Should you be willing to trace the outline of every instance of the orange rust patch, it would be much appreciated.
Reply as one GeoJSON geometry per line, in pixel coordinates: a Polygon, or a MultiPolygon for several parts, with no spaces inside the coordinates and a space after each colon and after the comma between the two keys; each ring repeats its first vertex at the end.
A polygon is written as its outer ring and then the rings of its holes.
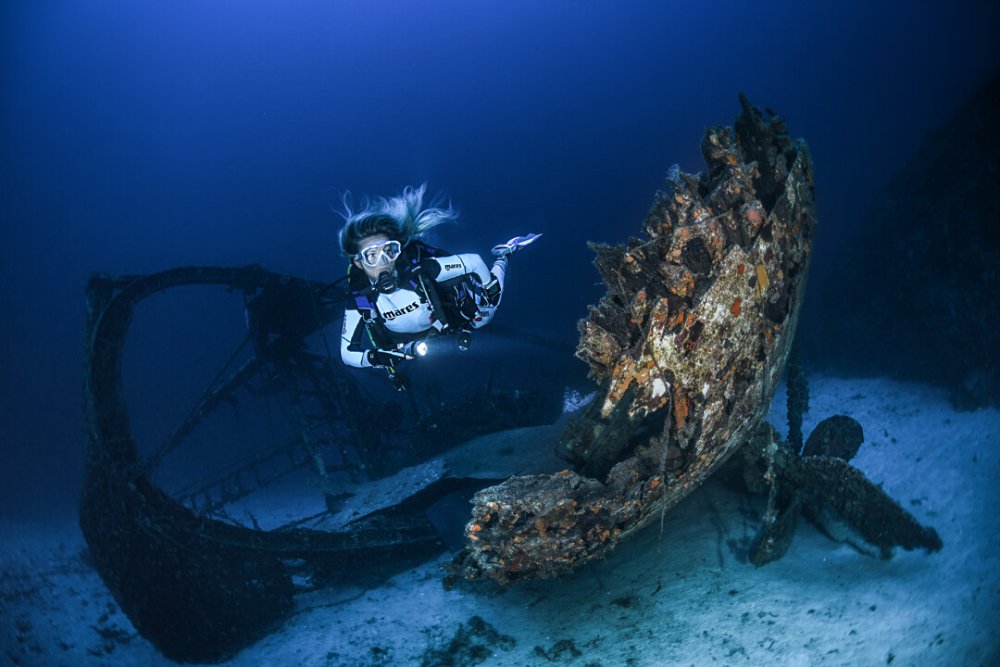
{"type": "Polygon", "coordinates": [[[538,518],[534,523],[535,528],[539,533],[543,539],[547,539],[547,535],[545,523],[542,518],[538,518]]]}
{"type": "Polygon", "coordinates": [[[661,482],[662,481],[658,478],[654,478],[650,481],[649,488],[652,490],[656,489],[660,484],[661,482]]]}
{"type": "Polygon", "coordinates": [[[741,306],[742,300],[738,296],[730,306],[730,311],[733,315],[738,317],[741,312],[741,306]]]}
{"type": "Polygon", "coordinates": [[[694,281],[694,277],[690,272],[686,272],[682,277],[669,287],[670,291],[682,298],[687,296],[693,291],[695,286],[694,281]]]}
{"type": "Polygon", "coordinates": [[[625,355],[613,368],[611,372],[612,384],[605,399],[614,405],[620,400],[627,390],[630,385],[635,381],[641,369],[637,365],[635,360],[625,355]]]}
{"type": "Polygon", "coordinates": [[[737,266],[737,271],[738,275],[743,275],[745,272],[745,264],[741,263],[737,266]]]}
{"type": "Polygon", "coordinates": [[[678,389],[675,393],[674,414],[676,426],[678,430],[682,429],[686,423],[686,419],[689,414],[689,402],[685,395],[678,389]]]}

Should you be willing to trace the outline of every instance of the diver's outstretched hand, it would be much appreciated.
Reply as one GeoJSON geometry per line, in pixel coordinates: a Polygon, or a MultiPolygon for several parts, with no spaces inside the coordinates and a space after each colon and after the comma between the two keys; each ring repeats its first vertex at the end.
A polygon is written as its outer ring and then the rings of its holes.
{"type": "Polygon", "coordinates": [[[492,252],[496,257],[506,257],[526,246],[532,243],[543,234],[530,233],[524,236],[519,236],[512,238],[505,243],[493,247],[492,252]]]}

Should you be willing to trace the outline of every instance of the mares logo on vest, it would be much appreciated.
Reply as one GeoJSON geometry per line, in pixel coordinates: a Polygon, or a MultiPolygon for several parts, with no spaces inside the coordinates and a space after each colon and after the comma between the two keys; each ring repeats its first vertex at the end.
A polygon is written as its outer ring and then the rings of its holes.
{"type": "Polygon", "coordinates": [[[416,301],[402,308],[386,312],[383,313],[383,317],[387,320],[392,320],[400,316],[407,314],[416,310],[419,308],[419,302],[416,301]]]}

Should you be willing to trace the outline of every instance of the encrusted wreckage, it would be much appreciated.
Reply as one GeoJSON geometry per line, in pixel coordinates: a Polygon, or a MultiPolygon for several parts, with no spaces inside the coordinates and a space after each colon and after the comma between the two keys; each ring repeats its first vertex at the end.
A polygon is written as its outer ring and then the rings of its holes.
{"type": "Polygon", "coordinates": [[[885,552],[893,546],[939,548],[940,540],[843,460],[823,455],[797,458],[763,421],[791,350],[807,277],[815,219],[812,163],[805,142],[790,139],[783,118],[754,109],[741,95],[742,110],[733,127],[709,128],[701,145],[708,172],[697,176],[672,170],[665,191],[658,193],[644,224],[645,236],[618,246],[595,245],[596,265],[609,291],[581,324],[578,352],[601,387],[598,399],[562,433],[558,450],[576,468],[551,475],[516,477],[476,493],[465,549],[456,567],[467,579],[488,579],[503,585],[523,579],[556,576],[601,555],[676,504],[743,447],[746,451],[748,478],[772,494],[764,529],[753,552],[755,562],[762,563],[782,555],[800,510],[817,517],[830,510],[885,552]],[[763,483],[757,469],[764,460],[763,483]],[[896,519],[909,528],[898,530],[896,519]]]}
{"type": "Polygon", "coordinates": [[[452,406],[438,398],[439,410],[415,415],[430,422],[424,439],[420,428],[399,429],[392,415],[403,410],[377,401],[327,349],[314,353],[308,340],[341,315],[345,296],[330,285],[270,272],[260,267],[202,267],[178,268],[143,276],[93,275],[87,287],[84,404],[87,424],[86,463],[80,522],[93,565],[137,630],[166,656],[180,662],[215,662],[261,638],[292,611],[294,594],[337,583],[373,584],[443,551],[446,542],[424,510],[448,494],[481,488],[515,474],[559,469],[549,444],[556,439],[557,426],[512,429],[490,440],[475,439],[436,458],[400,470],[391,462],[403,452],[427,450],[427,440],[441,442],[440,429],[474,436],[528,423],[546,411],[505,400],[500,392],[477,398],[494,409],[477,420],[450,418],[452,406]],[[143,451],[132,431],[122,375],[126,339],[138,305],[167,290],[198,285],[222,293],[223,302],[247,318],[236,318],[243,340],[181,423],[163,442],[143,451]],[[249,510],[234,508],[275,481],[298,473],[303,496],[315,497],[326,510],[311,516],[294,515],[283,525],[262,529],[253,515],[241,522],[233,517],[249,510]],[[201,471],[190,442],[203,423],[222,411],[221,424],[246,436],[257,400],[288,417],[287,429],[267,437],[275,426],[269,416],[267,433],[241,458],[214,428],[197,445],[221,450],[222,469],[201,471]],[[162,488],[156,474],[185,445],[182,470],[205,472],[210,478],[173,491],[162,488]]]}
{"type": "Polygon", "coordinates": [[[306,529],[296,524],[267,531],[227,521],[213,509],[240,496],[242,485],[260,478],[261,465],[278,458],[298,467],[314,461],[320,444],[314,427],[232,474],[224,474],[211,490],[212,502],[172,497],[152,481],[156,464],[222,402],[235,402],[235,391],[256,378],[281,376],[284,386],[307,380],[315,385],[308,392],[334,398],[329,407],[336,428],[328,443],[334,448],[348,443],[345,439],[376,441],[377,434],[360,430],[366,423],[362,392],[343,373],[330,375],[329,358],[308,354],[297,342],[329,322],[336,314],[321,308],[318,298],[328,286],[251,267],[185,267],[145,276],[119,277],[96,275],[89,282],[84,399],[87,422],[86,469],[79,521],[95,568],[138,631],[168,657],[178,661],[218,661],[259,638],[292,610],[295,577],[326,583],[390,574],[439,552],[443,546],[436,530],[421,512],[365,515],[353,523],[349,531],[337,532],[306,529]],[[240,294],[258,296],[247,304],[251,321],[263,303],[305,302],[297,318],[280,312],[266,327],[254,327],[257,349],[236,372],[214,384],[163,448],[144,461],[130,427],[121,374],[123,347],[137,304],[162,290],[189,285],[219,285],[240,294]]]}
{"type": "MultiPolygon", "coordinates": [[[[328,298],[334,286],[272,273],[259,267],[186,267],[145,276],[94,276],[88,286],[85,380],[87,457],[80,521],[95,567],[136,629],[168,657],[178,661],[219,661],[258,639],[290,613],[295,592],[343,581],[371,581],[416,564],[445,548],[441,535],[424,510],[448,494],[477,491],[456,573],[505,584],[534,577],[557,576],[612,549],[615,544],[665,512],[727,461],[751,490],[769,493],[763,530],[750,555],[757,564],[781,557],[798,516],[805,515],[829,531],[885,555],[895,546],[939,548],[941,541],[847,463],[859,441],[859,428],[840,417],[816,430],[800,456],[798,444],[781,443],[764,419],[790,351],[808,270],[815,219],[811,161],[804,142],[789,139],[781,118],[763,114],[741,97],[742,111],[734,126],[709,129],[701,146],[709,171],[699,176],[674,171],[644,222],[645,237],[616,247],[594,246],[608,293],[582,323],[578,353],[600,385],[602,394],[568,425],[534,426],[468,442],[427,461],[399,470],[386,460],[387,409],[373,417],[374,401],[328,353],[311,353],[306,339],[328,325],[343,309],[328,298]],[[180,426],[153,451],[142,454],[130,427],[122,378],[123,347],[137,304],[160,291],[188,285],[216,285],[243,297],[249,329],[240,345],[180,426]],[[220,407],[274,392],[282,395],[294,426],[287,437],[190,490],[167,493],[153,478],[159,464],[220,407]],[[268,530],[234,521],[226,509],[255,488],[308,466],[327,498],[326,511],[268,530]],[[576,470],[558,471],[568,459],[576,470]]],[[[799,389],[792,412],[800,415],[807,400],[799,389]]],[[[789,431],[800,440],[800,418],[789,431]]]]}
{"type": "Polygon", "coordinates": [[[804,516],[833,539],[850,544],[863,553],[888,559],[896,545],[907,549],[922,548],[932,551],[941,549],[942,543],[934,528],[925,527],[848,462],[854,456],[863,440],[862,427],[848,416],[838,415],[819,422],[800,453],[793,442],[780,440],[770,425],[764,423],[723,472],[731,478],[738,476],[749,491],[768,495],[768,501],[761,528],[750,548],[749,560],[758,566],[779,559],[789,548],[798,516],[804,516]]]}

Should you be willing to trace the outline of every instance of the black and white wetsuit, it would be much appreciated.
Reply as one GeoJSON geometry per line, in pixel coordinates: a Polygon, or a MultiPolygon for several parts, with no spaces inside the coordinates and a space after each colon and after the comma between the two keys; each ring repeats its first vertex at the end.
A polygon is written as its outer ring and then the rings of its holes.
{"type": "Polygon", "coordinates": [[[496,298],[492,303],[483,296],[481,288],[496,279],[502,292],[507,261],[501,258],[489,269],[478,254],[445,255],[438,249],[418,241],[412,241],[403,250],[395,265],[400,287],[388,294],[376,291],[365,273],[352,265],[349,271],[349,282],[355,305],[345,309],[341,340],[341,358],[345,364],[356,367],[372,367],[366,355],[369,349],[394,349],[396,344],[421,339],[432,331],[441,331],[453,323],[433,311],[432,305],[417,281],[408,277],[408,269],[430,258],[439,266],[435,280],[444,303],[456,312],[461,311],[462,326],[474,329],[484,326],[492,320],[500,300],[496,298]]]}

